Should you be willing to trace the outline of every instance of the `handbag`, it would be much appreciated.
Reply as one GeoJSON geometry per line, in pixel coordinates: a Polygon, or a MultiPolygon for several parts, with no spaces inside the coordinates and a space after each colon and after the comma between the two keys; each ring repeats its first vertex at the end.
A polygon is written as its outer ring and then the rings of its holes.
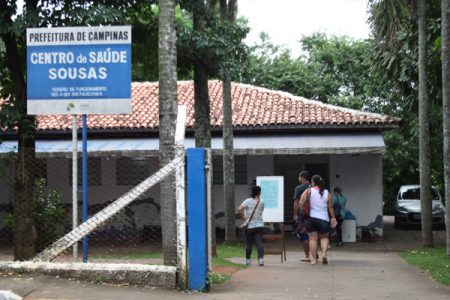
{"type": "Polygon", "coordinates": [[[310,188],[306,190],[305,200],[302,205],[301,207],[301,211],[303,215],[307,218],[311,217],[310,216],[310,204],[311,194],[311,190],[310,188]]]}
{"type": "Polygon", "coordinates": [[[240,225],[239,228],[242,232],[245,232],[246,231],[248,226],[252,219],[257,207],[258,206],[260,201],[258,200],[255,206],[249,219],[245,222],[240,225]]]}

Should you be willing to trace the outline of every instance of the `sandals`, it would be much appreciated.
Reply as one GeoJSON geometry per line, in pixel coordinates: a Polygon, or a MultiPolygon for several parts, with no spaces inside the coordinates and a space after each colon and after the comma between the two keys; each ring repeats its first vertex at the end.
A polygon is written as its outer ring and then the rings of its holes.
{"type": "Polygon", "coordinates": [[[322,259],[322,263],[324,264],[328,264],[328,262],[327,257],[323,257],[322,259]]]}
{"type": "Polygon", "coordinates": [[[299,260],[302,262],[310,262],[310,259],[307,257],[303,257],[303,258],[299,260]]]}

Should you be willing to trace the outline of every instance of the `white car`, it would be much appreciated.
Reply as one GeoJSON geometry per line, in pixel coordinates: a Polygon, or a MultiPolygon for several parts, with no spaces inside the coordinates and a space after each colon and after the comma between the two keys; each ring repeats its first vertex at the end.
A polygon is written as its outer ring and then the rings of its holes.
{"type": "MultiPolygon", "coordinates": [[[[394,216],[394,227],[398,228],[407,225],[414,225],[421,224],[421,214],[420,191],[420,185],[405,185],[400,187],[396,200],[394,216]]],[[[445,208],[442,202],[441,196],[437,188],[433,185],[432,190],[432,220],[433,226],[439,227],[445,225],[445,208]]]]}

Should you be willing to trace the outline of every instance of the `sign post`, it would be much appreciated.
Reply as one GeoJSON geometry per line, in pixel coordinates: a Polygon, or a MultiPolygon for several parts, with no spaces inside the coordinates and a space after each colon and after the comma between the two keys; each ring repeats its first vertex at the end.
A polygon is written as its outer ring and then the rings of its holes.
{"type": "MultiPolygon", "coordinates": [[[[86,114],[131,114],[131,26],[106,26],[104,27],[71,27],[49,28],[27,28],[27,114],[36,115],[60,114],[73,115],[73,157],[72,161],[73,173],[73,226],[77,225],[78,218],[77,211],[77,128],[76,115],[83,114],[83,223],[87,218],[88,207],[87,144],[87,129],[86,114]]],[[[87,235],[83,240],[83,261],[87,263],[87,235]]],[[[72,255],[77,256],[76,245],[72,255]]]]}
{"type": "MultiPolygon", "coordinates": [[[[85,222],[88,218],[88,166],[87,143],[87,119],[86,114],[82,114],[82,142],[83,146],[82,165],[82,186],[83,190],[82,207],[82,221],[85,222]]],[[[88,237],[87,235],[83,237],[82,246],[83,262],[88,262],[88,237]]]]}
{"type": "MultiPolygon", "coordinates": [[[[72,229],[75,229],[78,225],[78,166],[78,141],[77,136],[78,132],[77,130],[78,128],[77,115],[73,115],[72,118],[72,229]]],[[[78,245],[76,242],[73,247],[73,257],[76,262],[78,255],[78,245]]]]}

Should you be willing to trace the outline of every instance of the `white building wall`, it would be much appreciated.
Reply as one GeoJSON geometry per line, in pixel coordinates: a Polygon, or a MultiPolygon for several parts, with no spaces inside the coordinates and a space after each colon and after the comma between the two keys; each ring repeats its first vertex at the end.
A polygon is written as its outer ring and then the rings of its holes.
{"type": "MultiPolygon", "coordinates": [[[[273,175],[274,171],[274,160],[273,156],[265,155],[260,155],[256,156],[247,156],[247,185],[235,185],[235,199],[236,213],[238,207],[245,199],[249,197],[249,187],[253,180],[255,180],[257,176],[266,176],[273,175]]],[[[213,185],[213,197],[215,214],[217,214],[224,211],[224,202],[223,185],[213,185]]],[[[220,216],[222,217],[216,219],[216,226],[223,228],[225,223],[224,216],[220,216]]]]}
{"type": "Polygon", "coordinates": [[[341,187],[348,200],[346,208],[352,212],[356,216],[357,226],[365,226],[375,221],[377,217],[382,217],[382,196],[383,192],[382,181],[382,156],[378,154],[376,155],[330,155],[330,185],[332,190],[337,186],[341,187]]]}
{"type": "MultiPolygon", "coordinates": [[[[292,159],[295,166],[295,177],[305,163],[329,163],[330,187],[341,186],[348,199],[347,207],[356,217],[358,226],[368,225],[376,220],[377,216],[382,216],[382,156],[378,154],[356,155],[344,155],[316,156],[312,155],[286,156],[284,160],[292,159]]],[[[89,186],[89,205],[102,203],[116,199],[132,188],[132,186],[116,186],[116,162],[115,158],[102,157],[102,186],[89,186]]],[[[275,174],[275,159],[273,155],[249,155],[247,159],[247,184],[236,185],[235,192],[235,201],[236,209],[249,195],[249,186],[257,176],[269,176],[275,174]]],[[[48,187],[58,189],[62,194],[63,203],[70,206],[72,193],[70,181],[68,159],[62,158],[48,158],[47,163],[47,169],[48,187]]],[[[141,205],[132,208],[135,212],[134,217],[137,226],[147,224],[160,225],[160,215],[155,205],[142,203],[141,205]]],[[[223,185],[213,185],[213,198],[216,214],[224,211],[223,185]]],[[[153,198],[155,203],[159,205],[159,186],[148,192],[147,197],[153,198]]],[[[0,204],[7,204],[9,190],[6,186],[2,186],[3,193],[0,204]]],[[[216,221],[216,226],[224,227],[224,217],[220,216],[216,221]]],[[[158,168],[155,162],[154,167],[153,173],[158,168]]],[[[81,193],[79,193],[79,203],[81,203],[81,193]]]]}

